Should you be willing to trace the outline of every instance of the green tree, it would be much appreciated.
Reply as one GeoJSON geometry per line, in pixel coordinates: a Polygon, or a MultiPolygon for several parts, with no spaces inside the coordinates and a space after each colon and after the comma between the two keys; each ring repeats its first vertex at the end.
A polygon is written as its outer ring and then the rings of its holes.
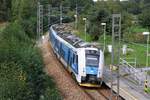
{"type": "Polygon", "coordinates": [[[13,4],[12,2],[12,19],[13,21],[18,20],[19,24],[22,25],[23,29],[24,27],[24,30],[29,37],[34,38],[36,37],[36,19],[37,13],[36,15],[37,9],[37,1],[35,0],[30,0],[30,2],[27,0],[12,0],[13,4]]]}
{"type": "Polygon", "coordinates": [[[139,15],[139,21],[142,26],[150,29],[150,20],[149,22],[150,18],[150,10],[149,9],[145,9],[142,13],[142,14],[139,15]]]}
{"type": "Polygon", "coordinates": [[[10,18],[10,14],[11,4],[11,0],[0,0],[0,22],[3,21],[8,21],[10,18]]]}

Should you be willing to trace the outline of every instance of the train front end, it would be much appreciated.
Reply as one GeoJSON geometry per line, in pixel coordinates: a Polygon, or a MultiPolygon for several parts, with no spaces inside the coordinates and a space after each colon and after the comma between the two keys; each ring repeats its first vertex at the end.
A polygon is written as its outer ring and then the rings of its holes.
{"type": "Polygon", "coordinates": [[[78,80],[81,86],[93,87],[97,87],[101,86],[101,85],[103,81],[103,75],[104,59],[104,55],[102,51],[96,48],[81,48],[79,49],[78,50],[78,58],[79,56],[78,60],[79,59],[78,63],[79,65],[79,69],[78,80]]]}

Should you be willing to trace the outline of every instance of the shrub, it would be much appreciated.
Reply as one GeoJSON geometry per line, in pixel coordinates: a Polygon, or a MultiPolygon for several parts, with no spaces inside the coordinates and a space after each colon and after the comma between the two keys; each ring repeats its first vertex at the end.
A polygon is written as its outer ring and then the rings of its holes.
{"type": "Polygon", "coordinates": [[[26,82],[26,76],[27,76],[24,71],[23,72],[20,66],[20,65],[17,64],[12,61],[10,62],[6,62],[0,63],[0,89],[1,90],[0,93],[0,98],[3,100],[13,99],[18,100],[27,100],[27,97],[26,96],[29,91],[28,90],[26,82]]]}

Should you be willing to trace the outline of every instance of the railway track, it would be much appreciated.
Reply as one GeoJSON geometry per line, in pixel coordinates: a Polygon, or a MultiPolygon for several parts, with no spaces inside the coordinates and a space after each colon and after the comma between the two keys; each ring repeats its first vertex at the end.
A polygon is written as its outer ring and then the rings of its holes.
{"type": "MultiPolygon", "coordinates": [[[[84,87],[83,91],[88,95],[91,100],[107,100],[109,99],[100,93],[95,89],[86,88],[86,90],[84,87]]],[[[83,88],[83,87],[82,86],[82,88],[83,88]]]]}
{"type": "MultiPolygon", "coordinates": [[[[81,87],[84,92],[92,99],[90,100],[109,100],[111,95],[111,90],[107,85],[103,84],[100,88],[93,88],[81,87]]],[[[115,97],[113,97],[112,100],[117,100],[117,98],[115,97]]],[[[119,97],[119,100],[125,100],[121,97],[119,97]]]]}

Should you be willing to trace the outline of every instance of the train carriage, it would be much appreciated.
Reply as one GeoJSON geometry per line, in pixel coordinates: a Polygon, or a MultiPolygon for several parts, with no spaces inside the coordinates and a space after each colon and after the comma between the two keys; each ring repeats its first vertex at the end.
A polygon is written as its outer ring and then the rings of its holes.
{"type": "Polygon", "coordinates": [[[63,63],[65,68],[68,69],[71,74],[75,76],[75,78],[79,84],[79,85],[84,86],[95,87],[100,86],[103,80],[103,75],[104,59],[104,55],[102,51],[97,48],[93,46],[88,43],[84,42],[83,40],[76,36],[72,34],[66,30],[64,29],[69,25],[65,24],[58,24],[51,26],[49,30],[49,38],[54,52],[57,56],[59,60],[63,63]]]}

